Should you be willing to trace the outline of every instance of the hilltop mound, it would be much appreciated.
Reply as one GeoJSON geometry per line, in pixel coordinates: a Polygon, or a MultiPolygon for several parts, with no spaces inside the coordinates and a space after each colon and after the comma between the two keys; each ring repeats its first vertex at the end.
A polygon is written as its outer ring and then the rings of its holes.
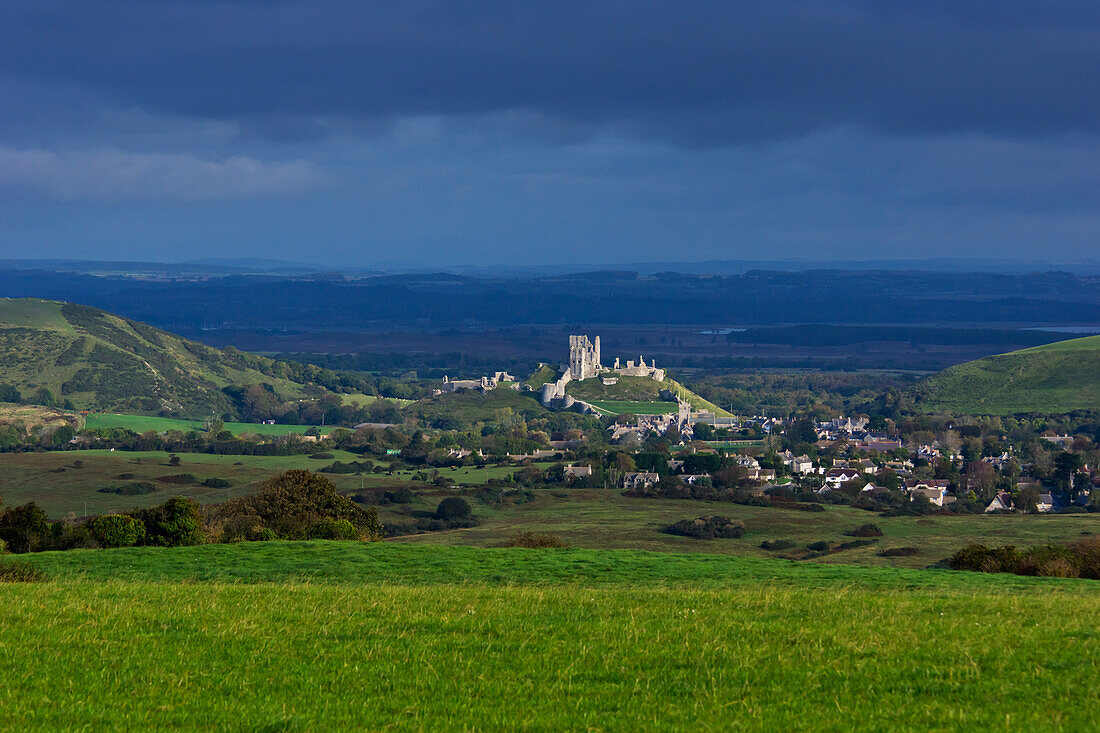
{"type": "Polygon", "coordinates": [[[424,398],[413,403],[407,409],[409,413],[435,427],[449,429],[480,422],[499,420],[505,411],[529,419],[546,416],[548,412],[531,393],[523,393],[506,386],[501,386],[486,393],[473,390],[442,394],[424,398]]]}
{"type": "Polygon", "coordinates": [[[973,414],[1060,413],[1100,408],[1100,336],[1089,336],[984,358],[952,367],[915,385],[912,391],[921,408],[928,411],[939,410],[973,414]]]}
{"type": "Polygon", "coordinates": [[[325,371],[308,365],[277,361],[229,349],[216,349],[104,311],[76,304],[34,299],[0,299],[0,383],[19,391],[25,400],[48,404],[69,401],[74,408],[150,414],[167,413],[191,418],[236,411],[232,399],[222,391],[226,387],[268,383],[284,397],[320,396],[326,390],[312,383],[325,377],[325,371]]]}

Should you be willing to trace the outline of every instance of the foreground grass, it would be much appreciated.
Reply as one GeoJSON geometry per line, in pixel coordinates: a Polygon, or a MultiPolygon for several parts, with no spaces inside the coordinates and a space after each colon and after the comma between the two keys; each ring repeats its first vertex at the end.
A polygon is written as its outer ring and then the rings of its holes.
{"type": "Polygon", "coordinates": [[[177,548],[138,548],[37,553],[18,557],[60,580],[208,582],[266,582],[440,584],[578,584],[588,587],[611,585],[685,585],[722,588],[740,585],[760,585],[829,589],[845,588],[855,584],[865,588],[908,590],[926,588],[964,590],[1100,589],[1096,581],[1075,581],[950,571],[850,566],[684,552],[677,553],[624,550],[567,549],[548,551],[511,548],[441,547],[396,543],[312,542],[245,543],[177,548]]]}
{"type": "Polygon", "coordinates": [[[1100,724],[1100,695],[1090,681],[1100,669],[1100,638],[1095,622],[1100,602],[1094,583],[941,572],[814,566],[753,559],[629,552],[484,550],[342,543],[271,543],[223,547],[59,553],[28,558],[56,575],[54,582],[0,586],[0,727],[20,730],[201,728],[206,730],[497,729],[720,730],[879,730],[1023,728],[1086,730],[1100,724]],[[196,582],[220,566],[222,581],[196,582]]]}

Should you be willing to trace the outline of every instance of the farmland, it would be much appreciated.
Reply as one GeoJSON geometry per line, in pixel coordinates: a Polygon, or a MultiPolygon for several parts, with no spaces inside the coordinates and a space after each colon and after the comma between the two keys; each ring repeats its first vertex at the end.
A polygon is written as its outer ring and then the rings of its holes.
{"type": "MultiPolygon", "coordinates": [[[[274,474],[293,469],[318,470],[336,460],[346,462],[361,460],[361,456],[343,451],[330,451],[332,459],[313,459],[306,455],[272,456],[249,456],[202,454],[181,454],[179,466],[169,465],[169,454],[153,451],[130,451],[85,450],[45,453],[0,454],[0,497],[5,505],[12,506],[34,501],[56,519],[69,512],[97,514],[159,504],[173,496],[186,496],[203,503],[217,502],[251,493],[260,482],[274,474]],[[134,482],[153,482],[158,491],[142,495],[123,495],[99,492],[101,488],[123,485],[134,482]],[[188,484],[158,483],[157,478],[190,473],[196,482],[188,484]],[[207,478],[224,479],[232,485],[228,488],[206,488],[200,483],[207,478]]],[[[370,488],[427,487],[416,479],[417,470],[405,469],[390,473],[326,474],[342,491],[370,488]]],[[[463,485],[480,485],[493,478],[502,479],[512,476],[516,468],[488,466],[440,470],[442,474],[463,485]]]]}
{"type": "MultiPolygon", "coordinates": [[[[204,429],[204,421],[179,419],[151,416],[99,413],[91,413],[85,419],[85,428],[90,429],[123,428],[137,433],[154,432],[163,432],[171,430],[184,432],[204,429]]],[[[305,425],[290,425],[234,422],[226,422],[223,427],[235,435],[246,433],[271,436],[306,433],[312,426],[305,425]]],[[[331,433],[332,427],[316,427],[322,435],[331,433]]]]}
{"type": "Polygon", "coordinates": [[[6,621],[0,628],[4,665],[0,727],[50,729],[87,727],[239,729],[296,730],[392,727],[399,729],[532,728],[822,730],[1024,727],[1087,729],[1097,726],[1100,697],[1091,685],[1075,695],[1064,695],[1067,669],[1088,680],[1100,669],[1095,619],[1100,600],[1087,581],[801,564],[772,560],[626,551],[429,548],[410,545],[308,542],[46,553],[25,558],[51,575],[50,583],[0,586],[6,621]],[[994,685],[1003,704],[984,697],[994,685]]]}
{"type": "Polygon", "coordinates": [[[608,414],[622,414],[629,413],[639,415],[656,415],[676,412],[677,406],[675,402],[644,402],[622,401],[592,401],[592,405],[602,412],[608,414]]]}
{"type": "MultiPolygon", "coordinates": [[[[477,492],[490,479],[509,480],[519,468],[489,465],[439,469],[439,475],[455,482],[456,487],[439,489],[423,480],[431,471],[407,468],[379,473],[325,474],[341,490],[412,488],[411,503],[380,507],[380,517],[385,524],[407,524],[415,512],[431,512],[443,497],[458,494],[470,500],[479,524],[472,528],[403,537],[402,543],[492,546],[504,545],[516,531],[552,532],[575,547],[632,549],[768,557],[775,554],[760,547],[763,541],[788,540],[796,545],[788,554],[799,556],[810,543],[825,541],[837,546],[853,539],[845,533],[870,521],[884,532],[873,544],[831,552],[810,561],[919,568],[935,563],[967,543],[1032,545],[1071,541],[1086,533],[1100,534],[1100,516],[1091,514],[1037,516],[1011,515],[887,517],[844,506],[826,506],[825,511],[811,513],[781,508],[683,500],[632,498],[615,489],[537,489],[516,492],[512,498],[485,500],[477,492]],[[663,533],[663,529],[677,520],[716,513],[745,521],[746,533],[742,539],[703,541],[663,533]],[[882,557],[881,549],[915,546],[919,551],[910,556],[882,557]]],[[[262,480],[288,469],[318,470],[335,461],[361,461],[359,454],[331,450],[331,459],[312,459],[308,455],[256,456],[181,454],[179,466],[169,466],[169,455],[163,452],[86,450],[0,455],[0,494],[8,507],[35,500],[51,517],[61,518],[69,512],[92,515],[160,504],[172,496],[187,496],[205,504],[250,494],[262,480]],[[100,492],[98,489],[146,481],[158,489],[152,493],[134,496],[100,492]],[[157,480],[182,474],[194,475],[193,483],[175,484],[157,480]],[[208,488],[200,483],[211,477],[230,482],[229,488],[208,488]]],[[[544,470],[551,464],[538,461],[534,466],[544,470]]]]}
{"type": "MultiPolygon", "coordinates": [[[[887,517],[844,506],[830,506],[821,512],[684,500],[632,498],[614,489],[579,489],[564,491],[538,491],[531,501],[485,505],[475,501],[474,512],[482,521],[478,526],[460,530],[403,537],[396,541],[419,544],[502,546],[518,531],[551,532],[575,547],[720,554],[762,558],[774,557],[776,553],[759,547],[763,541],[787,540],[796,544],[787,555],[801,556],[808,544],[825,541],[835,548],[853,539],[848,533],[863,524],[873,522],[884,534],[868,545],[827,553],[808,562],[923,568],[938,562],[968,543],[1032,545],[1071,541],[1089,533],[1100,534],[1100,519],[1097,515],[1029,516],[1017,515],[913,516],[887,517]],[[663,529],[677,520],[716,513],[744,521],[746,533],[741,539],[698,540],[664,533],[663,529]],[[884,548],[916,547],[917,553],[907,556],[885,557],[879,554],[884,548]]],[[[435,495],[421,499],[424,509],[434,507],[435,495]]],[[[392,517],[383,511],[383,523],[392,517]]]]}

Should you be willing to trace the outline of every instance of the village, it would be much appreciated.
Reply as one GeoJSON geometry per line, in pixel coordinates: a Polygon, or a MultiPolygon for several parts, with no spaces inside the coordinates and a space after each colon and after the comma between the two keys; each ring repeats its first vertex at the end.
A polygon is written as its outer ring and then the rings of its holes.
{"type": "MultiPolygon", "coordinates": [[[[1032,476],[1035,467],[1018,456],[1007,437],[1000,452],[965,450],[958,430],[948,429],[938,435],[905,435],[896,425],[876,424],[867,416],[842,416],[826,420],[731,415],[694,407],[679,394],[665,388],[659,392],[669,405],[667,412],[631,413],[629,403],[619,403],[620,414],[609,414],[594,403],[570,395],[569,385],[595,379],[608,388],[624,377],[645,377],[661,385],[669,382],[667,371],[639,356],[638,361],[616,359],[611,367],[602,365],[600,336],[571,335],[568,358],[557,367],[557,376],[536,389],[503,371],[475,380],[445,380],[439,393],[475,390],[486,393],[499,387],[534,393],[544,407],[601,417],[608,423],[601,438],[618,457],[612,471],[595,462],[570,461],[548,472],[547,479],[572,484],[602,481],[639,495],[737,497],[744,501],[786,498],[899,510],[899,499],[922,511],[1013,512],[1047,513],[1088,507],[1100,477],[1085,461],[1061,469],[1062,480],[1051,482],[1032,476]]],[[[529,453],[506,456],[516,462],[577,458],[590,446],[584,441],[560,441],[529,453]]],[[[1073,457],[1073,436],[1048,433],[1040,437],[1052,450],[1073,457]]],[[[468,459],[472,451],[453,450],[451,458],[468,459]]]]}

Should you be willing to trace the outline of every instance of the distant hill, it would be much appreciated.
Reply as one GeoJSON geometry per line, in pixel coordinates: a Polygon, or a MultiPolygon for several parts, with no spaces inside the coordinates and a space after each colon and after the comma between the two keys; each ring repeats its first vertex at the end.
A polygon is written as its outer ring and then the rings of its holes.
{"type": "Polygon", "coordinates": [[[1061,413],[1087,409],[1100,409],[1100,336],[1088,336],[989,357],[951,367],[915,385],[912,391],[922,409],[977,414],[1008,414],[1028,412],[1061,413]]]}
{"type": "Polygon", "coordinates": [[[71,402],[74,408],[146,414],[167,414],[198,418],[235,411],[233,400],[221,390],[226,387],[268,383],[285,399],[324,395],[325,389],[313,383],[333,374],[309,365],[277,361],[231,349],[221,350],[188,340],[156,328],[91,307],[49,300],[0,298],[0,385],[16,388],[26,401],[71,402]]]}

